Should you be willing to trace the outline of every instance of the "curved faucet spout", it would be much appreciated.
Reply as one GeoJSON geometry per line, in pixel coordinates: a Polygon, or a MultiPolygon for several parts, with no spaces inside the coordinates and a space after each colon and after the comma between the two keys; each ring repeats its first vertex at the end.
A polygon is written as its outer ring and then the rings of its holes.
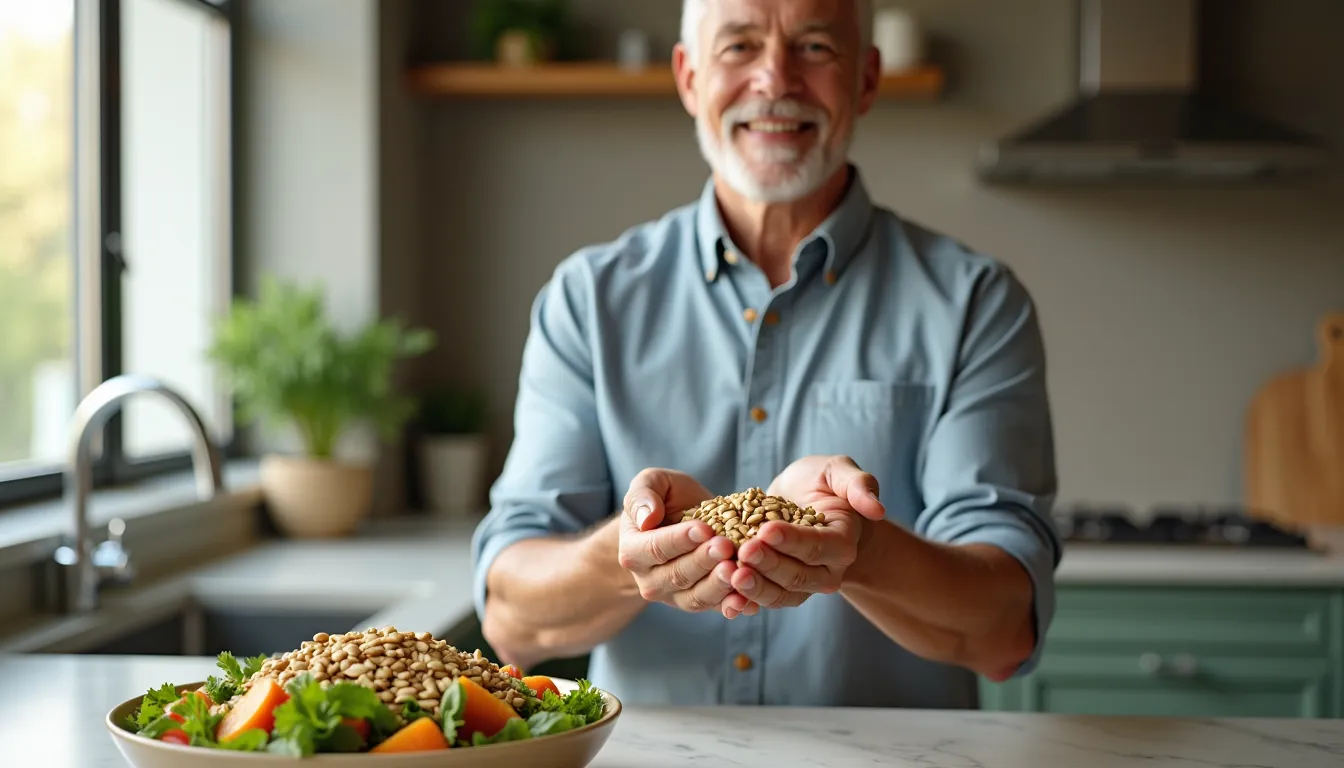
{"type": "Polygon", "coordinates": [[[186,420],[192,434],[192,459],[199,499],[209,499],[224,489],[220,454],[199,414],[183,396],[158,379],[143,375],[127,374],[108,379],[88,394],[76,408],[72,424],[70,451],[65,480],[65,489],[73,508],[73,547],[58,552],[58,562],[73,568],[74,577],[68,581],[67,610],[88,611],[96,608],[98,587],[103,580],[102,566],[94,560],[87,515],[88,497],[91,491],[91,440],[126,398],[142,393],[152,393],[163,397],[173,404],[186,420]]]}

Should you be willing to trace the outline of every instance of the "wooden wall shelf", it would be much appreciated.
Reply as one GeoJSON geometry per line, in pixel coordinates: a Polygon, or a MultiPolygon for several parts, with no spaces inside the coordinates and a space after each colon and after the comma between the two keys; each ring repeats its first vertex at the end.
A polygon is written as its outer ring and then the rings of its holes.
{"type": "MultiPolygon", "coordinates": [[[[675,84],[670,66],[655,66],[636,72],[626,72],[613,64],[604,62],[556,63],[524,68],[503,67],[483,62],[452,62],[412,67],[406,75],[413,92],[428,97],[483,99],[505,97],[543,98],[548,97],[675,97],[675,84]]],[[[941,96],[945,81],[943,70],[935,66],[926,66],[906,72],[883,76],[880,98],[891,100],[924,101],[934,100],[941,96]]]]}

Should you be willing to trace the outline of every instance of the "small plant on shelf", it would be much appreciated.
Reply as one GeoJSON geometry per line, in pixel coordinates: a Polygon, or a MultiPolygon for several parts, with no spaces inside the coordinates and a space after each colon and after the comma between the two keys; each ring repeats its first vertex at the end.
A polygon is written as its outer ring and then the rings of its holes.
{"type": "Polygon", "coordinates": [[[237,401],[240,418],[269,430],[292,426],[301,442],[300,456],[284,456],[273,450],[262,459],[262,488],[275,521],[284,532],[299,535],[338,535],[350,532],[371,506],[372,471],[367,462],[337,461],[337,443],[347,431],[363,423],[372,426],[383,439],[392,439],[416,409],[416,401],[397,392],[392,380],[397,361],[424,353],[435,344],[434,334],[426,329],[408,329],[395,319],[371,321],[356,333],[340,334],[327,319],[321,289],[308,289],[267,276],[256,298],[239,298],[218,325],[207,356],[221,367],[237,401]]]}
{"type": "Polygon", "coordinates": [[[469,515],[480,510],[485,503],[486,464],[489,446],[486,433],[487,400],[484,393],[473,389],[443,386],[433,390],[423,398],[421,413],[422,438],[420,444],[421,475],[427,507],[436,514],[454,516],[469,515]]]}
{"type": "Polygon", "coordinates": [[[472,22],[472,32],[477,56],[511,66],[527,66],[564,57],[569,25],[567,8],[563,0],[478,0],[472,22]]]}

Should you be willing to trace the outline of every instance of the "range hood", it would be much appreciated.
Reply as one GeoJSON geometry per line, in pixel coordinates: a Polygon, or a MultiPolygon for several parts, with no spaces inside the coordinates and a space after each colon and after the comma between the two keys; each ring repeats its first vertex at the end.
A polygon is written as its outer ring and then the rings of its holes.
{"type": "Polygon", "coordinates": [[[1322,142],[1301,132],[1217,102],[1197,91],[1199,0],[1080,0],[1080,90],[1076,99],[1062,109],[1012,135],[982,147],[977,170],[983,180],[994,183],[1117,182],[1131,180],[1169,182],[1253,182],[1301,175],[1320,169],[1330,158],[1322,142]]]}

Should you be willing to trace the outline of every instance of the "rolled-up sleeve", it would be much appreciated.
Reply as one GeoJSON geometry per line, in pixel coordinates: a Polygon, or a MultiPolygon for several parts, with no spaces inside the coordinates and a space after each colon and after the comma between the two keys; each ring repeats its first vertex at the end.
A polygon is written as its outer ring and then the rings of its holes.
{"type": "Polygon", "coordinates": [[[514,439],[502,472],[490,489],[490,510],[472,536],[473,597],[478,617],[484,620],[488,571],[500,553],[510,545],[527,538],[582,531],[614,513],[611,482],[599,428],[590,342],[586,330],[591,310],[592,293],[585,266],[577,254],[563,262],[536,296],[530,311],[530,332],[525,342],[514,414],[514,439]]]}
{"type": "Polygon", "coordinates": [[[1035,669],[1055,608],[1054,573],[1061,556],[1061,541],[1050,514],[1058,490],[1052,424],[1047,391],[1044,346],[1035,307],[1025,288],[1006,267],[998,265],[982,274],[974,286],[950,386],[926,446],[920,473],[925,506],[916,523],[916,531],[930,539],[952,543],[983,543],[998,546],[1021,563],[1033,582],[1036,644],[1030,657],[1015,672],[1018,677],[1035,669]]]}

